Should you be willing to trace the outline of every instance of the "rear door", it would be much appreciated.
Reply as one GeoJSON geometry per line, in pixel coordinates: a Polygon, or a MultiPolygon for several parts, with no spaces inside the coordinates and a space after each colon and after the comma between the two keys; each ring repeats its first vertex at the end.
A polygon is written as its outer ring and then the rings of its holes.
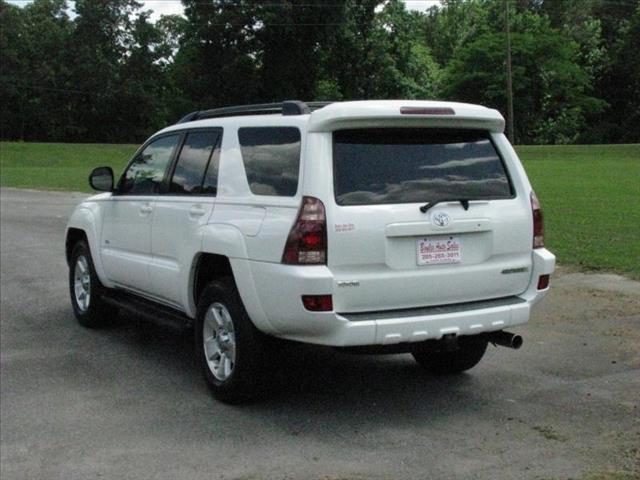
{"type": "Polygon", "coordinates": [[[187,299],[183,297],[186,293],[194,253],[200,251],[202,240],[201,227],[206,224],[213,211],[217,190],[219,151],[222,129],[196,129],[187,132],[164,191],[156,197],[154,216],[151,231],[151,241],[152,259],[149,267],[152,292],[155,296],[182,309],[186,306],[187,299]]]}
{"type": "Polygon", "coordinates": [[[490,133],[481,130],[418,128],[363,128],[333,131],[333,177],[334,197],[328,206],[328,265],[335,277],[334,304],[338,312],[371,311],[459,303],[516,295],[525,290],[529,281],[531,261],[531,215],[527,195],[516,191],[490,133]]]}

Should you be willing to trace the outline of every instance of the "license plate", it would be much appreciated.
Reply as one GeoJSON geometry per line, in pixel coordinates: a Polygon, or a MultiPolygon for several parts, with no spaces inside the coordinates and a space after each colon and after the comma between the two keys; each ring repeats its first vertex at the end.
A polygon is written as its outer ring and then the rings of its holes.
{"type": "Polygon", "coordinates": [[[426,237],[417,239],[417,264],[419,265],[460,263],[462,260],[462,239],[458,236],[439,236],[437,237],[426,237]]]}

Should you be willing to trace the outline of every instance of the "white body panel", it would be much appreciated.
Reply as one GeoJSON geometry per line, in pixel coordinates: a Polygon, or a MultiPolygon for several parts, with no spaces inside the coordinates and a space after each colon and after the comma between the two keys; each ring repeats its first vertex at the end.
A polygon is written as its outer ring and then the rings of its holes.
{"type": "Polygon", "coordinates": [[[152,256],[148,267],[150,279],[150,292],[155,296],[161,298],[168,303],[178,306],[183,309],[188,305],[187,291],[182,287],[189,284],[194,253],[201,250],[202,242],[202,227],[207,224],[214,208],[215,197],[186,196],[164,196],[160,195],[156,197],[151,232],[151,250],[152,256]]]}
{"type": "Polygon", "coordinates": [[[113,283],[144,292],[151,291],[149,272],[148,268],[151,258],[151,225],[155,200],[154,196],[145,196],[133,197],[125,196],[119,197],[115,196],[101,202],[102,234],[99,242],[100,248],[100,253],[106,277],[113,283]]]}
{"type": "Polygon", "coordinates": [[[201,253],[227,256],[243,303],[255,325],[266,333],[298,341],[339,346],[413,342],[442,337],[445,333],[472,334],[501,329],[528,321],[531,306],[547,293],[536,289],[539,276],[553,273],[556,258],[545,249],[532,249],[531,187],[520,162],[502,132],[505,123],[498,112],[478,106],[440,102],[399,101],[335,103],[305,116],[264,115],[201,120],[172,126],[158,133],[206,127],[222,128],[217,196],[160,195],[144,196],[99,195],[86,200],[74,212],[68,226],[86,232],[99,278],[108,287],[122,287],[195,316],[194,267],[201,253]],[[356,206],[339,206],[334,197],[332,132],[343,128],[392,127],[446,127],[482,129],[488,131],[505,164],[515,193],[510,199],[471,202],[467,211],[457,202],[442,203],[423,215],[415,203],[356,206]],[[291,197],[253,195],[249,187],[238,140],[238,128],[250,126],[294,126],[301,131],[300,173],[297,193],[291,197]],[[304,195],[319,198],[326,208],[328,239],[327,264],[303,266],[281,264],[283,249],[304,195]],[[462,258],[457,264],[419,265],[416,259],[417,239],[451,234],[462,242],[462,258]],[[333,295],[334,312],[310,312],[303,307],[301,295],[333,295]],[[399,115],[401,106],[453,108],[455,115],[399,115]],[[445,228],[432,223],[433,212],[446,212],[452,220],[445,228]],[[466,304],[470,306],[437,311],[428,307],[466,304]]]}

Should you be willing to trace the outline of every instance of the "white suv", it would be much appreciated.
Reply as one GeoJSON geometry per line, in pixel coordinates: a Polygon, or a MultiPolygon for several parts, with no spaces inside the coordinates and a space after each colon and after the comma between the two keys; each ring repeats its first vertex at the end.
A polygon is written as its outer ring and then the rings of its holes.
{"type": "Polygon", "coordinates": [[[145,316],[195,325],[197,352],[208,384],[219,399],[236,402],[256,394],[276,338],[372,352],[407,352],[432,373],[455,373],[471,368],[481,360],[488,342],[518,348],[523,339],[503,329],[528,322],[531,307],[546,294],[556,257],[544,248],[541,209],[516,153],[503,134],[504,120],[497,111],[474,105],[424,101],[365,101],[322,104],[288,102],[195,112],[152,136],[137,152],[115,186],[110,167],[95,168],[89,179],[93,188],[105,191],[78,204],[68,223],[66,243],[71,299],[76,317],[84,326],[98,326],[123,309],[145,316]]]}

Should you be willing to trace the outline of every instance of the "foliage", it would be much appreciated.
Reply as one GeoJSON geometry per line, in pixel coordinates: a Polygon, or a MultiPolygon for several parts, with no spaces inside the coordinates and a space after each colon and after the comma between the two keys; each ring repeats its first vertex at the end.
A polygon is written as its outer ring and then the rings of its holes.
{"type": "Polygon", "coordinates": [[[2,73],[0,77],[0,97],[5,110],[0,123],[4,137],[6,131],[12,132],[6,136],[21,137],[32,128],[51,132],[55,135],[61,135],[67,112],[66,99],[67,86],[66,80],[69,70],[65,53],[69,43],[71,32],[71,24],[65,10],[65,0],[42,0],[22,10],[12,5],[0,4],[0,32],[2,73]]]}
{"type": "MultiPolygon", "coordinates": [[[[514,18],[514,31],[512,35],[513,83],[516,126],[515,135],[517,143],[572,143],[583,126],[586,114],[603,107],[603,103],[585,94],[589,86],[587,73],[573,60],[579,54],[576,43],[569,42],[542,17],[526,12],[514,18]]],[[[504,111],[506,105],[504,59],[503,52],[504,38],[503,34],[485,33],[472,42],[459,49],[457,54],[449,63],[445,82],[447,86],[445,96],[465,101],[481,103],[504,111]]]]}
{"type": "Polygon", "coordinates": [[[325,81],[319,90],[320,96],[325,97],[327,87],[335,99],[404,98],[428,98],[434,96],[439,67],[432,59],[428,47],[420,40],[419,17],[406,11],[403,2],[396,0],[384,2],[377,0],[351,1],[347,2],[345,16],[336,33],[333,43],[329,45],[323,58],[325,81]]]}
{"type": "Polygon", "coordinates": [[[256,57],[259,68],[259,87],[257,97],[262,101],[278,101],[288,98],[313,99],[320,76],[320,59],[321,53],[333,36],[346,8],[344,1],[333,0],[327,5],[320,3],[311,3],[307,0],[283,1],[274,2],[263,2],[255,1],[255,16],[260,20],[255,32],[257,44],[256,57]]]}
{"type": "Polygon", "coordinates": [[[446,65],[450,59],[458,54],[458,50],[465,45],[474,41],[478,36],[491,31],[489,20],[490,11],[484,3],[478,1],[458,0],[443,0],[442,8],[432,8],[429,14],[425,19],[424,24],[426,43],[431,46],[436,61],[441,65],[446,65]]]}
{"type": "Polygon", "coordinates": [[[0,101],[4,113],[0,119],[0,138],[30,140],[138,142],[155,130],[193,110],[235,104],[275,101],[284,99],[335,100],[379,98],[458,99],[506,110],[506,81],[505,2],[510,1],[516,140],[525,143],[640,142],[640,129],[628,127],[640,121],[640,66],[636,50],[640,42],[640,7],[636,0],[446,0],[424,13],[407,10],[403,0],[333,0],[329,3],[305,0],[183,0],[185,16],[165,16],[154,23],[137,0],[77,0],[71,15],[66,0],[35,0],[22,8],[0,0],[0,101]]]}
{"type": "Polygon", "coordinates": [[[604,115],[598,119],[601,130],[601,139],[618,142],[640,142],[640,136],[640,81],[640,55],[638,51],[640,44],[640,2],[634,13],[621,24],[618,38],[611,47],[612,54],[610,64],[599,82],[603,97],[612,106],[604,115]]]}

